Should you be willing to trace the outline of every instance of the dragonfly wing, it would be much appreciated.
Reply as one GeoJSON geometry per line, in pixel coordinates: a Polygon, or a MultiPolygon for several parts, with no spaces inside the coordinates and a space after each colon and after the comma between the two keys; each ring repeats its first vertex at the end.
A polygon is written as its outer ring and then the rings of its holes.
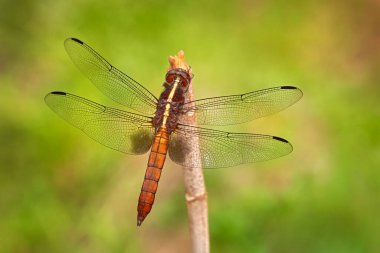
{"type": "Polygon", "coordinates": [[[102,144],[113,149],[129,154],[142,154],[147,152],[151,146],[154,130],[151,124],[151,118],[136,114],[112,108],[106,107],[86,99],[68,93],[60,92],[53,92],[46,95],[45,102],[54,112],[74,126],[80,129],[90,137],[102,144]]]}
{"type": "Polygon", "coordinates": [[[292,86],[281,86],[272,88],[255,91],[239,95],[225,96],[202,99],[190,102],[183,105],[182,112],[185,113],[192,112],[196,114],[198,125],[227,125],[243,123],[278,112],[290,106],[299,100],[303,95],[301,90],[292,86]]]}
{"type": "Polygon", "coordinates": [[[241,164],[265,161],[277,158],[288,154],[292,152],[292,146],[289,142],[282,138],[268,135],[253,134],[245,133],[232,133],[221,131],[185,125],[178,125],[178,128],[172,133],[169,145],[169,156],[176,163],[186,167],[197,167],[198,162],[193,159],[187,159],[188,153],[194,148],[199,148],[201,164],[203,168],[218,168],[235,166],[241,164]],[[194,143],[198,143],[198,147],[194,147],[194,143]]]}
{"type": "Polygon", "coordinates": [[[65,47],[68,54],[77,66],[93,83],[97,88],[107,96],[115,101],[132,109],[145,114],[152,115],[155,111],[157,100],[157,98],[141,85],[130,77],[111,65],[107,61],[88,45],[78,39],[72,38],[68,38],[65,42],[65,47]]]}

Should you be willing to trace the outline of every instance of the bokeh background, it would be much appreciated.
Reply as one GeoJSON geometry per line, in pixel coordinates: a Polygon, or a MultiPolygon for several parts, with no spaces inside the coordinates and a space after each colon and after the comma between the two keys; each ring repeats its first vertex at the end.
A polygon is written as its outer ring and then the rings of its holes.
{"type": "Polygon", "coordinates": [[[168,161],[164,170],[154,208],[141,228],[136,228],[136,211],[137,201],[146,166],[147,156],[127,156],[102,146],[59,118],[45,105],[43,98],[46,93],[55,90],[70,92],[116,108],[123,108],[104,96],[83,76],[66,55],[63,45],[64,38],[76,37],[88,43],[113,64],[140,82],[158,96],[167,67],[167,57],[183,49],[195,74],[193,85],[197,98],[241,93],[281,85],[296,85],[303,90],[304,96],[301,101],[281,113],[246,124],[219,129],[277,135],[290,140],[294,147],[293,154],[273,161],[205,172],[208,193],[211,246],[213,252],[380,252],[380,51],[380,2],[375,0],[299,1],[215,1],[143,1],[115,0],[105,1],[1,0],[0,6],[0,252],[191,252],[181,168],[168,161]]]}

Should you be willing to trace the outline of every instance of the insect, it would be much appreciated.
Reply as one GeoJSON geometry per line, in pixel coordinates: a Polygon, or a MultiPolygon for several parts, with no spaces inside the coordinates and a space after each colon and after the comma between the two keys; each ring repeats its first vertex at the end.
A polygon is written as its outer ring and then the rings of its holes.
{"type": "Polygon", "coordinates": [[[192,113],[196,116],[198,125],[212,125],[217,126],[243,123],[278,112],[297,102],[302,96],[302,90],[292,86],[282,86],[260,90],[238,95],[215,97],[190,101],[184,101],[192,78],[190,69],[176,68],[169,70],[166,74],[164,85],[164,90],[158,98],[137,82],[110,64],[89,46],[78,39],[68,38],[65,42],[66,51],[76,65],[104,95],[134,111],[126,111],[104,106],[81,97],[61,91],[51,92],[45,96],[45,103],[58,115],[103,145],[127,154],[139,155],[150,151],[147,167],[138,203],[137,225],[140,226],[151,210],[164,163],[167,155],[176,163],[185,167],[193,167],[197,165],[195,159],[185,159],[193,138],[197,139],[200,155],[199,159],[203,168],[214,168],[229,167],[241,164],[264,161],[280,157],[289,154],[292,150],[292,146],[287,140],[275,136],[245,133],[232,133],[185,124],[181,119],[181,115],[192,113]]]}

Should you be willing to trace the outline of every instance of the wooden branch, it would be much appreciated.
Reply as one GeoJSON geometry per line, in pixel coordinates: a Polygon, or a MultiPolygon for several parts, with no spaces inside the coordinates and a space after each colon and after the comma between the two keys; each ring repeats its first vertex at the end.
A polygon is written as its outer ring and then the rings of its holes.
{"type": "MultiPolygon", "coordinates": [[[[191,140],[185,139],[186,143],[191,142],[191,146],[186,158],[192,160],[193,165],[195,160],[197,165],[191,168],[187,167],[183,167],[185,189],[186,195],[185,195],[188,211],[189,227],[193,250],[194,253],[209,253],[210,249],[208,222],[208,214],[207,195],[201,163],[201,159],[198,138],[192,138],[191,140]]],[[[191,68],[184,62],[184,53],[182,50],[175,56],[169,56],[170,69],[179,68],[185,69],[192,76],[191,68]]],[[[181,122],[190,125],[196,125],[196,118],[193,112],[192,112],[185,115],[181,116],[181,122]]],[[[189,89],[185,96],[185,103],[187,102],[194,101],[194,95],[192,89],[192,84],[190,83],[189,89]]]]}

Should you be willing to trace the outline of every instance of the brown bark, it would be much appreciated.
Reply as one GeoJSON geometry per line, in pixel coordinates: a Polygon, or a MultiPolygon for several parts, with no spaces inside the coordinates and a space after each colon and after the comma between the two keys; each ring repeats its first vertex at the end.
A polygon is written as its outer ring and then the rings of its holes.
{"type": "MultiPolygon", "coordinates": [[[[207,253],[210,251],[208,221],[208,216],[207,195],[201,163],[199,145],[199,141],[196,137],[190,140],[186,139],[186,143],[191,141],[191,148],[185,159],[192,159],[192,161],[196,161],[197,166],[191,168],[187,167],[183,167],[185,189],[186,195],[185,195],[188,211],[189,227],[193,250],[196,253],[207,253]]],[[[191,68],[184,62],[184,53],[182,50],[175,56],[169,56],[170,69],[179,68],[185,69],[192,76],[191,68]]],[[[181,122],[190,125],[197,125],[194,113],[189,113],[181,117],[181,122]]],[[[194,101],[194,95],[192,89],[192,83],[190,83],[189,89],[185,96],[185,102],[194,101]]]]}

